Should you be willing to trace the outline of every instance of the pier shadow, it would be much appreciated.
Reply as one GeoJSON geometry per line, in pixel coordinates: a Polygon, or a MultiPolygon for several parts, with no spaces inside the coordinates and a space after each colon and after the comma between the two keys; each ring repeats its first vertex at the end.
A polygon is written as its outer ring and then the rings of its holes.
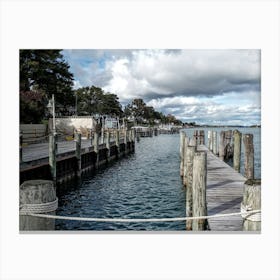
{"type": "Polygon", "coordinates": [[[227,179],[229,180],[225,180],[225,181],[212,184],[207,185],[207,190],[210,189],[216,188],[217,187],[221,187],[221,185],[225,185],[236,182],[233,180],[227,179]]]}
{"type": "Polygon", "coordinates": [[[240,205],[240,202],[241,204],[243,198],[241,197],[239,197],[234,199],[221,204],[218,206],[211,209],[210,208],[208,214],[211,215],[218,214],[225,210],[232,208],[233,206],[240,205]]]}

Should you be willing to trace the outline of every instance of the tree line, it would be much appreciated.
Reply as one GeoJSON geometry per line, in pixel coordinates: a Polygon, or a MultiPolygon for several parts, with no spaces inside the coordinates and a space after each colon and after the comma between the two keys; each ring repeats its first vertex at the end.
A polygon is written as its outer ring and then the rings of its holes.
{"type": "Polygon", "coordinates": [[[73,83],[74,79],[73,75],[70,71],[70,67],[63,57],[60,50],[20,50],[20,123],[39,123],[49,117],[47,106],[49,100],[53,94],[55,95],[56,107],[56,114],[61,115],[106,115],[114,117],[124,118],[136,124],[145,124],[166,123],[183,124],[171,114],[165,115],[161,112],[157,112],[153,107],[146,105],[143,99],[135,99],[123,109],[116,94],[104,91],[103,89],[93,85],[89,87],[82,87],[77,89],[73,89],[73,83]]]}

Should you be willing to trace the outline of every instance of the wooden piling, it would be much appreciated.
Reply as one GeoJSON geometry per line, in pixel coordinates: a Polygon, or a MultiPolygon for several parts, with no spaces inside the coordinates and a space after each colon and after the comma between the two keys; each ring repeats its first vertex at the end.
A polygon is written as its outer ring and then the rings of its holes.
{"type": "MultiPolygon", "coordinates": [[[[193,165],[193,185],[192,183],[193,190],[192,194],[193,198],[193,217],[203,216],[207,216],[206,195],[206,191],[207,169],[206,165],[207,163],[207,156],[206,152],[197,152],[194,154],[193,165]]],[[[208,223],[206,219],[201,219],[197,220],[193,220],[192,230],[197,231],[206,230],[208,227],[208,223]]]]}
{"type": "Polygon", "coordinates": [[[184,153],[185,139],[186,135],[184,131],[181,131],[180,134],[180,176],[182,177],[184,173],[184,153]]]}
{"type": "Polygon", "coordinates": [[[203,145],[205,144],[205,135],[204,130],[200,130],[199,135],[200,139],[200,143],[198,144],[203,145]]]}
{"type": "Polygon", "coordinates": [[[243,136],[244,150],[244,164],[245,174],[244,174],[247,179],[254,179],[254,151],[253,138],[253,134],[246,134],[243,136]]]}
{"type": "Polygon", "coordinates": [[[104,144],[104,127],[102,127],[101,130],[101,143],[104,144]]]}
{"type": "Polygon", "coordinates": [[[105,137],[106,153],[106,158],[107,162],[110,161],[110,131],[108,131],[105,133],[105,137]]]}
{"type": "Polygon", "coordinates": [[[94,136],[94,151],[96,155],[95,168],[97,169],[99,165],[99,133],[95,131],[94,136]]]}
{"type": "Polygon", "coordinates": [[[214,138],[213,134],[213,130],[211,130],[210,133],[210,151],[213,152],[213,136],[214,138]]]}
{"type": "Polygon", "coordinates": [[[213,131],[213,154],[216,155],[217,155],[218,151],[217,150],[217,131],[213,131]]]}
{"type": "Polygon", "coordinates": [[[55,220],[53,219],[43,218],[26,215],[27,212],[30,213],[46,214],[55,215],[55,211],[57,207],[56,192],[55,186],[52,181],[42,180],[32,180],[26,181],[20,185],[19,202],[20,217],[19,218],[19,229],[25,231],[50,230],[55,230],[55,220]]]}
{"type": "Polygon", "coordinates": [[[20,135],[20,143],[19,147],[20,147],[19,151],[20,163],[23,162],[23,147],[22,149],[23,145],[23,134],[21,130],[20,135]]]}
{"type": "MultiPolygon", "coordinates": [[[[244,188],[242,206],[244,208],[248,211],[253,210],[260,210],[261,208],[261,180],[256,180],[248,179],[244,184],[244,188]]],[[[246,231],[260,231],[261,229],[261,219],[260,212],[259,214],[249,215],[243,216],[244,220],[243,221],[243,230],[246,231]]]]}
{"type": "Polygon", "coordinates": [[[225,152],[225,131],[220,131],[219,146],[219,159],[220,157],[223,161],[224,160],[225,152]]]}
{"type": "Polygon", "coordinates": [[[91,128],[90,130],[90,139],[91,147],[93,144],[93,132],[91,128]]]}
{"type": "Polygon", "coordinates": [[[193,135],[196,142],[196,146],[199,145],[200,145],[200,131],[196,130],[194,131],[194,135],[193,135]]]}
{"type": "Polygon", "coordinates": [[[186,166],[187,168],[186,162],[187,158],[186,156],[187,148],[189,144],[189,140],[187,136],[188,135],[185,135],[184,144],[184,148],[183,163],[183,184],[185,187],[186,183],[186,175],[187,171],[186,166]]]}
{"type": "Polygon", "coordinates": [[[76,145],[75,154],[77,163],[77,167],[76,172],[77,179],[80,179],[81,177],[81,172],[82,168],[81,163],[81,133],[76,133],[75,136],[75,147],[76,145]]]}
{"type": "Polygon", "coordinates": [[[189,141],[189,145],[192,146],[196,146],[194,147],[198,146],[196,144],[196,140],[193,136],[189,141]]]}
{"type": "Polygon", "coordinates": [[[240,168],[241,150],[241,140],[242,134],[238,130],[234,130],[233,135],[234,139],[234,143],[233,160],[233,165],[234,169],[238,172],[240,172],[240,168]]]}
{"type": "Polygon", "coordinates": [[[117,155],[115,156],[119,157],[120,151],[120,133],[118,128],[115,133],[116,133],[115,136],[115,142],[117,153],[117,155]]]}
{"type": "MultiPolygon", "coordinates": [[[[192,186],[193,182],[193,163],[194,155],[196,151],[196,147],[188,145],[187,147],[185,157],[186,155],[186,172],[185,176],[186,178],[185,182],[186,188],[186,216],[188,217],[192,217],[193,215],[193,190],[192,186]]],[[[186,230],[192,230],[192,220],[187,220],[186,223],[186,230]]]]}
{"type": "Polygon", "coordinates": [[[229,130],[225,131],[225,144],[228,145],[226,144],[231,144],[232,132],[232,130],[229,130]]]}
{"type": "Polygon", "coordinates": [[[208,131],[207,137],[208,141],[208,148],[210,151],[211,145],[211,131],[208,131]]]}
{"type": "Polygon", "coordinates": [[[56,158],[57,146],[56,141],[57,143],[57,137],[56,133],[49,135],[49,163],[52,179],[55,185],[56,181],[57,174],[56,169],[56,158]]]}

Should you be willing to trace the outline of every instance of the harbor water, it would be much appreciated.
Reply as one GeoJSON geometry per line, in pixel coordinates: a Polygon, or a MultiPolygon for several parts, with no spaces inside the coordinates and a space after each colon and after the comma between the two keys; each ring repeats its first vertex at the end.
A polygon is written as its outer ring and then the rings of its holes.
{"type": "MultiPolygon", "coordinates": [[[[160,135],[156,137],[141,138],[140,142],[135,144],[135,153],[111,164],[105,169],[100,170],[93,176],[84,179],[80,185],[72,187],[70,190],[59,196],[59,205],[56,215],[104,218],[152,218],[185,217],[185,192],[179,172],[180,161],[179,152],[179,144],[180,138],[178,133],[172,135],[160,135]]],[[[118,230],[122,231],[126,230],[149,231],[172,231],[185,230],[185,222],[145,223],[112,223],[56,220],[56,230],[118,230]]],[[[254,133],[255,157],[255,177],[260,179],[261,173],[260,128],[237,128],[243,133],[254,133]]],[[[244,172],[243,161],[243,154],[242,152],[241,164],[242,168],[240,173],[244,172]]],[[[189,135],[193,134],[192,128],[185,131],[189,135]]],[[[207,137],[208,127],[205,131],[206,139],[207,137]]]]}

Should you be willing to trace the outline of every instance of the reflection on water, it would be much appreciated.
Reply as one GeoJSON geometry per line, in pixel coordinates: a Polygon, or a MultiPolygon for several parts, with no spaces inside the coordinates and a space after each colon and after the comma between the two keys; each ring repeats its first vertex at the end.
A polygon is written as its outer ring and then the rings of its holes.
{"type": "MultiPolygon", "coordinates": [[[[185,216],[185,190],[182,184],[179,172],[179,134],[174,135],[161,135],[157,137],[149,138],[141,138],[140,142],[136,143],[135,154],[131,155],[124,159],[113,163],[108,169],[101,170],[94,176],[84,180],[82,184],[59,197],[59,207],[57,211],[57,215],[106,218],[154,218],[181,217],[185,216]]],[[[110,223],[70,221],[56,220],[56,230],[162,230],[166,231],[175,230],[185,230],[185,222],[151,223],[110,223]]],[[[256,174],[260,173],[260,160],[258,164],[257,162],[260,158],[260,148],[255,148],[256,156],[256,174]]],[[[254,136],[255,146],[260,144],[260,132],[254,136]]],[[[193,133],[190,130],[186,133],[193,133]]]]}

